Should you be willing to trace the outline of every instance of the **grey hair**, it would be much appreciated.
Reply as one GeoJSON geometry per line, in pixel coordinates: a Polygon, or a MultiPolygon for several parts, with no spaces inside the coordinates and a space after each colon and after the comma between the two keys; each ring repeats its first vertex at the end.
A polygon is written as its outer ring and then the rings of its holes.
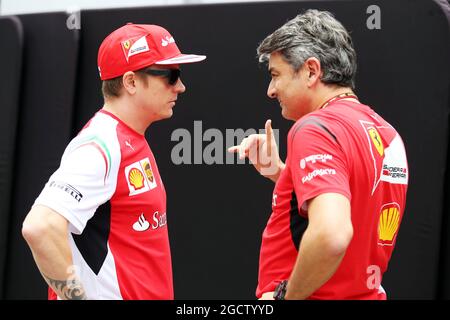
{"type": "Polygon", "coordinates": [[[354,49],[350,35],[342,24],[334,18],[330,12],[310,9],[305,12],[296,16],[264,39],[257,48],[258,62],[267,63],[272,52],[279,52],[287,63],[297,72],[306,60],[311,57],[317,58],[320,62],[323,73],[321,81],[327,84],[335,84],[344,87],[355,87],[354,79],[356,74],[357,65],[356,60],[356,53],[354,49]]]}

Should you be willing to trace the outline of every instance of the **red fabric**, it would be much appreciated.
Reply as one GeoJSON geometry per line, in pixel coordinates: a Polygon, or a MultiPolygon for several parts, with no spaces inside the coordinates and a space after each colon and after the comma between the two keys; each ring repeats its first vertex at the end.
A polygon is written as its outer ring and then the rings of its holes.
{"type": "Polygon", "coordinates": [[[150,299],[174,299],[171,257],[168,233],[166,211],[166,192],[153,155],[144,136],[138,134],[127,127],[124,123],[117,119],[120,123],[117,128],[118,139],[121,144],[121,163],[117,183],[116,191],[111,199],[111,219],[110,234],[108,243],[114,258],[117,278],[122,296],[124,300],[131,299],[135,300],[150,299]],[[133,185],[130,169],[128,175],[126,168],[135,163],[143,179],[150,179],[145,186],[137,186],[136,190],[143,193],[130,195],[133,185]],[[134,230],[132,226],[137,223],[141,214],[148,225],[145,230],[139,231],[134,230]],[[150,159],[150,174],[148,175],[142,165],[142,159],[150,159]],[[157,184],[153,189],[150,185],[150,180],[157,184]],[[130,143],[131,147],[126,143],[130,143]]]}
{"type": "Polygon", "coordinates": [[[394,128],[368,107],[355,102],[341,100],[332,102],[324,109],[311,113],[297,121],[290,131],[288,137],[288,155],[285,168],[275,186],[273,211],[263,235],[260,257],[259,281],[256,294],[259,298],[264,292],[273,291],[277,284],[290,276],[298,253],[293,234],[298,233],[292,225],[292,210],[299,213],[307,223],[307,201],[321,194],[330,192],[339,193],[347,197],[351,203],[351,216],[354,232],[352,240],[338,269],[331,279],[315,292],[309,299],[385,299],[387,295],[378,292],[378,286],[387,267],[393,250],[405,207],[408,171],[403,143],[394,128]],[[379,270],[379,276],[375,281],[374,270],[379,270]],[[297,200],[296,208],[292,208],[294,196],[297,200]],[[399,155],[404,155],[404,161],[397,159],[399,155]]]}
{"type": "MultiPolygon", "coordinates": [[[[125,300],[151,300],[164,299],[169,300],[174,299],[171,256],[167,225],[166,204],[166,192],[153,154],[144,136],[134,131],[119,119],[104,109],[98,112],[106,114],[119,121],[116,128],[117,139],[120,145],[120,164],[118,172],[116,189],[110,200],[110,222],[108,238],[108,250],[113,259],[105,259],[98,275],[102,273],[103,267],[116,272],[109,277],[87,278],[91,281],[104,281],[98,284],[98,288],[119,288],[121,297],[125,300]]],[[[98,292],[98,297],[93,291],[90,298],[94,299],[103,297],[105,292],[98,292]]],[[[53,300],[57,298],[55,293],[49,288],[48,298],[53,300]]],[[[79,274],[88,273],[92,273],[92,270],[81,270],[79,274]]],[[[90,268],[85,264],[78,263],[80,267],[90,268]]]]}
{"type": "Polygon", "coordinates": [[[206,56],[183,55],[178,48],[174,39],[167,30],[157,25],[137,24],[128,23],[124,26],[114,31],[104,39],[99,49],[97,61],[101,80],[111,79],[123,75],[125,72],[138,70],[156,63],[164,63],[164,60],[178,58],[173,64],[178,64],[202,61],[206,56]]]}
{"type": "Polygon", "coordinates": [[[55,292],[53,291],[51,287],[48,287],[48,300],[57,300],[57,296],[55,292]]]}

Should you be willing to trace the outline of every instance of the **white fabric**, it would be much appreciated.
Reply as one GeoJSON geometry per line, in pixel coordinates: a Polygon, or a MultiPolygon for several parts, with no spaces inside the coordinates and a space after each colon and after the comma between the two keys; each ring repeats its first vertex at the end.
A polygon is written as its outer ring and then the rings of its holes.
{"type": "Polygon", "coordinates": [[[186,54],[182,54],[176,57],[156,62],[155,64],[160,65],[179,64],[190,63],[199,62],[207,58],[203,55],[186,54]]]}
{"type": "Polygon", "coordinates": [[[76,234],[81,234],[88,221],[92,217],[99,206],[109,200],[116,190],[117,177],[121,155],[116,131],[117,121],[106,115],[99,113],[92,120],[91,125],[74,138],[67,147],[63,155],[60,166],[49,179],[46,185],[34,204],[45,205],[63,216],[70,222],[70,231],[76,234]],[[81,193],[82,198],[79,202],[70,194],[60,188],[52,186],[52,182],[64,185],[70,185],[81,193]],[[96,146],[104,144],[111,158],[106,157],[110,167],[108,175],[104,157],[96,146]],[[85,144],[93,137],[94,144],[85,144]]]}

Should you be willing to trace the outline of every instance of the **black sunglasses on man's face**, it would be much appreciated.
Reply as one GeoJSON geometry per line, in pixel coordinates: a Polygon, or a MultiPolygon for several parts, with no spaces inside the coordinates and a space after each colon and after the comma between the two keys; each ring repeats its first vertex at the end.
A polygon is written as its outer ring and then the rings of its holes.
{"type": "Polygon", "coordinates": [[[144,69],[146,70],[142,70],[147,74],[155,76],[160,76],[165,77],[168,81],[169,85],[175,85],[180,77],[181,71],[180,69],[144,69]]]}

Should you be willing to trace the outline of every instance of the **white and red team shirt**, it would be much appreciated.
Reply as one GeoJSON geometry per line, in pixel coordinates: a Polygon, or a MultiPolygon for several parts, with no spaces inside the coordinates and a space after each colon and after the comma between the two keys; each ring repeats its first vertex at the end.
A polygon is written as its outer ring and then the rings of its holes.
{"type": "Polygon", "coordinates": [[[409,174],[405,149],[401,138],[394,128],[370,108],[355,101],[345,100],[337,100],[329,104],[326,108],[310,113],[296,122],[288,134],[288,150],[286,165],[275,186],[272,204],[272,213],[263,234],[260,256],[259,279],[256,295],[259,299],[263,293],[273,291],[279,282],[289,278],[297,258],[301,238],[308,224],[308,214],[307,201],[323,193],[339,193],[348,198],[351,203],[351,217],[353,228],[353,236],[342,262],[333,276],[321,287],[312,294],[308,299],[386,299],[386,294],[381,286],[382,276],[386,270],[393,250],[405,207],[406,195],[409,174]]]}
{"type": "MultiPolygon", "coordinates": [[[[69,277],[74,271],[80,277],[88,299],[174,299],[173,288],[172,267],[167,225],[166,208],[166,193],[153,155],[144,135],[139,134],[130,128],[118,118],[104,110],[100,110],[68,145],[63,155],[60,166],[50,178],[35,203],[49,207],[63,216],[69,221],[69,241],[71,246],[74,267],[67,271],[69,277]]],[[[56,299],[54,292],[50,288],[49,299],[56,299]]]]}

